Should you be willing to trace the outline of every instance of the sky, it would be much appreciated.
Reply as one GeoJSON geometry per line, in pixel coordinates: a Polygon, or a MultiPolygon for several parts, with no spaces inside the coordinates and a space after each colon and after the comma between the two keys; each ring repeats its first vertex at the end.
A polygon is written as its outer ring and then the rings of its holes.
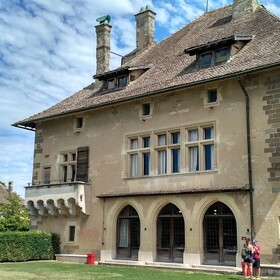
{"type": "MultiPolygon", "coordinates": [[[[111,35],[111,51],[121,55],[125,55],[134,49],[136,44],[135,15],[140,11],[141,7],[148,5],[156,13],[155,26],[155,40],[158,42],[169,36],[205,12],[207,0],[64,0],[0,0],[0,123],[0,181],[8,185],[9,180],[14,182],[14,191],[24,198],[25,188],[32,180],[33,151],[34,147],[34,132],[10,126],[14,123],[44,110],[64,99],[77,91],[93,82],[92,77],[95,73],[95,54],[96,42],[95,27],[97,18],[104,15],[110,15],[112,28],[111,35]]],[[[258,0],[273,14],[280,17],[280,0],[258,0]]],[[[211,10],[231,4],[233,0],[209,0],[208,9],[211,10]]],[[[111,70],[120,65],[120,56],[111,54],[110,66],[111,70]]]]}

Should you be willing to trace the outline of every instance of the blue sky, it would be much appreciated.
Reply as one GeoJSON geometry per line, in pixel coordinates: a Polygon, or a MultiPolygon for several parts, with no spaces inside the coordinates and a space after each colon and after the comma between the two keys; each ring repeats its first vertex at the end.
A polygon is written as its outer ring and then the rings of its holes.
{"type": "MultiPolygon", "coordinates": [[[[92,77],[95,73],[95,47],[96,41],[95,32],[96,18],[108,14],[112,17],[111,51],[123,55],[129,52],[135,48],[135,20],[134,15],[139,12],[141,7],[149,5],[153,11],[157,13],[155,24],[155,40],[160,41],[205,12],[206,0],[112,0],[0,0],[0,100],[0,180],[6,184],[10,181],[14,181],[14,189],[19,195],[24,196],[24,186],[31,182],[33,158],[34,132],[12,127],[11,124],[48,108],[92,82],[92,77]]],[[[260,0],[261,4],[274,14],[280,17],[280,0],[260,0]]],[[[232,4],[232,0],[209,0],[209,10],[232,4]]],[[[119,56],[111,55],[111,69],[119,66],[120,60],[119,56]]]]}

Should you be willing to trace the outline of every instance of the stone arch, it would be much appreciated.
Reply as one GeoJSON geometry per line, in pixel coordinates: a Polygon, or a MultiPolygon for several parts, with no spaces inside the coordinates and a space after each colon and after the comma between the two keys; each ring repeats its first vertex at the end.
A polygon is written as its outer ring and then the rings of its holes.
{"type": "Polygon", "coordinates": [[[142,227],[143,221],[143,212],[141,204],[134,199],[129,198],[131,199],[122,199],[114,203],[110,206],[105,207],[109,207],[107,214],[105,218],[106,240],[110,241],[107,245],[108,250],[110,248],[112,253],[111,257],[116,259],[117,255],[117,228],[118,218],[121,212],[125,207],[130,206],[134,208],[138,215],[140,224],[140,227],[142,227]]]}
{"type": "MultiPolygon", "coordinates": [[[[157,219],[160,212],[166,205],[170,203],[173,204],[181,210],[184,221],[185,227],[185,231],[186,233],[187,220],[190,215],[190,211],[187,209],[183,199],[181,197],[175,196],[163,196],[165,197],[160,197],[157,199],[153,199],[148,210],[146,218],[146,226],[148,230],[149,235],[151,239],[150,241],[151,247],[151,252],[153,261],[156,261],[157,257],[157,219]]],[[[185,247],[187,243],[186,237],[185,235],[185,247]]]]}
{"type": "Polygon", "coordinates": [[[161,211],[157,211],[156,228],[156,249],[157,247],[156,257],[157,261],[174,262],[183,262],[183,256],[185,249],[185,222],[181,208],[177,207],[177,205],[171,202],[163,204],[160,210],[161,211]]]}
{"type": "Polygon", "coordinates": [[[208,201],[201,213],[201,217],[203,217],[200,224],[202,232],[203,264],[229,265],[236,266],[236,255],[238,247],[237,236],[237,227],[236,216],[229,205],[222,199],[217,198],[208,201]]]}

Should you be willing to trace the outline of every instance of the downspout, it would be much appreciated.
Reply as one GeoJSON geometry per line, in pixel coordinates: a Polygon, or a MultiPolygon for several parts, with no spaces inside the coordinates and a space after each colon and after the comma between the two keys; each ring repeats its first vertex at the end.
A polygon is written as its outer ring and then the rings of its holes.
{"type": "Polygon", "coordinates": [[[249,102],[250,102],[248,93],[247,92],[240,78],[240,76],[238,76],[238,81],[241,89],[246,99],[246,123],[247,141],[247,145],[248,165],[248,173],[249,189],[250,209],[250,216],[251,236],[251,240],[253,240],[255,234],[254,223],[254,219],[253,194],[254,188],[253,190],[252,175],[252,168],[251,149],[251,145],[250,124],[250,106],[249,102]]]}

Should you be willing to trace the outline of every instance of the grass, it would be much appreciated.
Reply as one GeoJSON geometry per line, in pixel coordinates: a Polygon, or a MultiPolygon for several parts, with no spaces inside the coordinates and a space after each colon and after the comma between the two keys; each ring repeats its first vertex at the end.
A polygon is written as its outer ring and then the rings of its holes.
{"type": "MultiPolygon", "coordinates": [[[[147,268],[116,266],[94,265],[90,265],[71,263],[65,263],[53,261],[39,261],[35,262],[9,263],[0,263],[0,280],[31,280],[35,279],[46,280],[64,280],[68,279],[83,280],[105,280],[110,279],[145,280],[178,280],[182,279],[187,280],[204,280],[225,279],[232,280],[243,279],[243,277],[235,275],[225,275],[201,273],[196,272],[172,270],[168,270],[147,268]]],[[[270,278],[275,280],[277,278],[270,278]]],[[[269,279],[266,276],[265,279],[269,279]]]]}

